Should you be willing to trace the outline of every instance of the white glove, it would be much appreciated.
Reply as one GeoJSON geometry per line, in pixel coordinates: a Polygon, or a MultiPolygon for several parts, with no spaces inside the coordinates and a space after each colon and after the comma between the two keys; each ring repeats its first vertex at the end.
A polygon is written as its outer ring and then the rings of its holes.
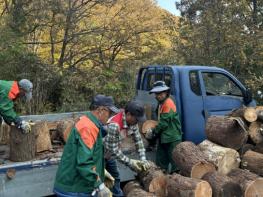
{"type": "Polygon", "coordinates": [[[112,197],[112,194],[110,190],[109,191],[109,187],[108,189],[104,184],[103,182],[99,187],[98,192],[98,197],[112,197]]]}
{"type": "Polygon", "coordinates": [[[29,122],[23,120],[19,126],[19,127],[22,131],[22,133],[26,134],[31,132],[31,126],[29,122]]]}
{"type": "Polygon", "coordinates": [[[136,172],[140,172],[143,171],[142,165],[142,161],[140,160],[130,159],[130,165],[129,163],[130,168],[136,172]]]}
{"type": "Polygon", "coordinates": [[[108,188],[112,188],[114,185],[115,180],[114,177],[112,177],[110,173],[105,169],[105,178],[104,182],[105,184],[108,188]]]}
{"type": "Polygon", "coordinates": [[[149,130],[148,128],[145,134],[145,138],[149,140],[153,139],[153,131],[150,127],[149,130]]]}
{"type": "Polygon", "coordinates": [[[142,169],[143,171],[147,171],[151,166],[150,162],[146,160],[142,160],[141,163],[142,169]]]}

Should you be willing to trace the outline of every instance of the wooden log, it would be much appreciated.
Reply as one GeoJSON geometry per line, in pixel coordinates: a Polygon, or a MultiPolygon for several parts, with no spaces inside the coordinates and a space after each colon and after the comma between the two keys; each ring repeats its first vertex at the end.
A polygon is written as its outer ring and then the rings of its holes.
{"type": "Polygon", "coordinates": [[[228,114],[228,116],[237,117],[241,117],[245,119],[245,120],[249,122],[253,122],[257,120],[257,113],[255,108],[253,107],[243,107],[245,108],[240,108],[233,111],[228,114]]]}
{"type": "Polygon", "coordinates": [[[208,182],[199,179],[186,177],[182,176],[178,174],[175,174],[167,176],[167,193],[166,191],[167,197],[211,197],[212,195],[212,189],[208,182]]]}
{"type": "Polygon", "coordinates": [[[127,196],[128,197],[165,197],[163,196],[158,196],[154,194],[144,191],[146,190],[140,189],[135,189],[131,191],[127,196]]]}
{"type": "Polygon", "coordinates": [[[69,120],[64,120],[59,122],[57,126],[57,132],[58,136],[62,139],[64,143],[66,143],[69,136],[72,128],[73,128],[74,124],[74,120],[67,119],[69,120]]]}
{"type": "Polygon", "coordinates": [[[138,177],[145,190],[149,192],[153,193],[158,196],[165,196],[166,180],[166,178],[164,174],[161,169],[151,162],[151,167],[146,171],[144,171],[138,174],[138,177]]]}
{"type": "Polygon", "coordinates": [[[148,129],[150,129],[155,128],[158,123],[158,121],[152,120],[148,120],[143,123],[141,132],[144,134],[145,134],[148,129]]]}
{"type": "Polygon", "coordinates": [[[257,121],[253,122],[252,122],[249,127],[249,135],[252,141],[257,144],[263,142],[263,124],[261,122],[257,121]]]}
{"type": "Polygon", "coordinates": [[[247,133],[239,124],[236,120],[227,117],[219,116],[210,116],[207,121],[205,130],[208,141],[209,140],[217,144],[230,148],[237,150],[241,148],[243,144],[245,144],[248,138],[248,134],[247,133]]]}
{"type": "Polygon", "coordinates": [[[0,127],[0,144],[7,144],[5,145],[9,144],[9,140],[10,132],[11,129],[9,125],[8,125],[4,122],[3,121],[0,127]]]}
{"type": "Polygon", "coordinates": [[[246,143],[248,144],[243,145],[239,150],[240,157],[242,158],[245,153],[249,150],[254,150],[255,148],[255,146],[251,144],[250,144],[246,143]]]}
{"type": "Polygon", "coordinates": [[[240,163],[240,158],[239,154],[236,150],[228,148],[223,147],[211,142],[212,141],[206,140],[203,141],[203,142],[198,145],[198,146],[201,150],[207,157],[209,162],[213,163],[217,168],[217,171],[221,173],[226,174],[231,171],[231,170],[239,167],[240,163]]]}
{"type": "Polygon", "coordinates": [[[241,166],[244,169],[246,169],[257,174],[261,176],[263,176],[263,154],[259,153],[249,150],[244,154],[242,159],[241,166]]]}
{"type": "Polygon", "coordinates": [[[254,151],[259,153],[263,154],[263,142],[256,144],[256,147],[255,145],[254,151]]]}
{"type": "Polygon", "coordinates": [[[263,122],[263,106],[258,106],[255,108],[257,115],[257,120],[261,122],[263,122]]]}
{"type": "Polygon", "coordinates": [[[179,143],[173,151],[173,159],[180,170],[182,174],[182,175],[194,178],[200,178],[205,174],[208,172],[216,170],[214,165],[206,160],[207,159],[203,152],[193,143],[191,142],[186,141],[184,142],[179,143]]]}
{"type": "Polygon", "coordinates": [[[34,125],[32,128],[31,132],[27,134],[23,134],[20,129],[15,128],[17,127],[11,126],[10,137],[10,160],[13,161],[28,161],[34,159],[36,151],[36,144],[37,130],[34,129],[34,125]]]}
{"type": "Polygon", "coordinates": [[[40,152],[53,149],[52,148],[51,139],[47,122],[45,121],[35,122],[34,129],[35,129],[37,134],[36,145],[36,151],[37,153],[40,152]]]}
{"type": "Polygon", "coordinates": [[[142,187],[139,182],[135,180],[136,181],[131,181],[125,184],[124,189],[123,187],[123,192],[126,197],[132,190],[137,189],[142,189],[142,187]]]}
{"type": "Polygon", "coordinates": [[[242,191],[241,187],[230,178],[227,176],[221,173],[217,172],[208,172],[201,178],[204,180],[208,182],[212,188],[213,197],[231,197],[235,196],[237,197],[242,196],[242,191]]]}
{"type": "Polygon", "coordinates": [[[246,197],[257,197],[262,196],[263,192],[263,178],[262,178],[257,175],[246,170],[244,170],[237,168],[239,169],[233,169],[228,175],[234,182],[240,185],[243,192],[243,196],[246,197]]]}

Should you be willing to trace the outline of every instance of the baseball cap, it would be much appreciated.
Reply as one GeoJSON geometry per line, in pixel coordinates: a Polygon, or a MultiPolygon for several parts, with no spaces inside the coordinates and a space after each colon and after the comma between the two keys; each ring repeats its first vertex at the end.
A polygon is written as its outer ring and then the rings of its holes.
{"type": "Polygon", "coordinates": [[[109,108],[112,112],[117,113],[119,112],[119,109],[114,105],[114,101],[112,97],[110,96],[106,96],[101,94],[97,94],[99,95],[94,96],[92,101],[92,105],[100,106],[104,106],[109,108]]]}
{"type": "Polygon", "coordinates": [[[131,113],[132,116],[135,116],[138,122],[142,122],[146,121],[145,111],[144,108],[143,104],[138,101],[132,100],[134,101],[130,101],[127,105],[125,109],[126,111],[131,113]]]}
{"type": "Polygon", "coordinates": [[[154,81],[153,87],[150,91],[149,93],[151,94],[152,93],[157,93],[165,91],[170,89],[165,83],[164,81],[156,81],[155,83],[154,81]]]}
{"type": "Polygon", "coordinates": [[[32,82],[27,79],[23,79],[18,82],[19,87],[23,89],[25,92],[25,96],[27,101],[30,101],[32,98],[32,92],[33,86],[32,82]]]}

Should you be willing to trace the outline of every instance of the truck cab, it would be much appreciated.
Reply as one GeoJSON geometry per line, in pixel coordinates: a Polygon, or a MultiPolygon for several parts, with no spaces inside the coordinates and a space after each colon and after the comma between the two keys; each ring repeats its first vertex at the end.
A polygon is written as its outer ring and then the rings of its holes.
{"type": "Polygon", "coordinates": [[[135,99],[141,101],[147,106],[149,106],[152,113],[150,119],[156,119],[156,115],[155,111],[157,106],[157,102],[154,94],[149,94],[149,90],[152,88],[154,81],[163,80],[170,88],[170,95],[176,103],[177,110],[180,116],[183,132],[183,140],[191,141],[195,143],[198,143],[205,139],[205,124],[208,117],[212,115],[224,115],[236,108],[243,106],[255,106],[256,104],[254,100],[252,100],[251,94],[249,91],[240,81],[227,71],[221,68],[206,66],[175,66],[149,66],[140,68],[137,76],[136,91],[136,95],[135,99]]]}

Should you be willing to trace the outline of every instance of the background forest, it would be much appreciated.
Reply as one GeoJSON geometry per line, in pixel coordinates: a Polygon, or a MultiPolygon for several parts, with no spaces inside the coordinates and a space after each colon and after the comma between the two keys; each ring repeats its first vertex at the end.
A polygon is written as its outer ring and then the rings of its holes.
{"type": "Polygon", "coordinates": [[[255,92],[263,89],[263,0],[182,0],[176,3],[177,8],[181,11],[181,17],[175,16],[157,6],[155,0],[0,0],[0,79],[9,80],[18,80],[24,78],[32,80],[34,85],[33,100],[29,108],[24,109],[20,107],[22,113],[38,114],[48,112],[80,111],[87,110],[90,98],[97,93],[101,93],[114,96],[118,105],[134,97],[136,72],[140,66],[160,64],[161,65],[175,64],[180,65],[190,64],[199,65],[214,65],[227,69],[244,82],[251,88],[256,99],[260,101],[255,92]]]}

